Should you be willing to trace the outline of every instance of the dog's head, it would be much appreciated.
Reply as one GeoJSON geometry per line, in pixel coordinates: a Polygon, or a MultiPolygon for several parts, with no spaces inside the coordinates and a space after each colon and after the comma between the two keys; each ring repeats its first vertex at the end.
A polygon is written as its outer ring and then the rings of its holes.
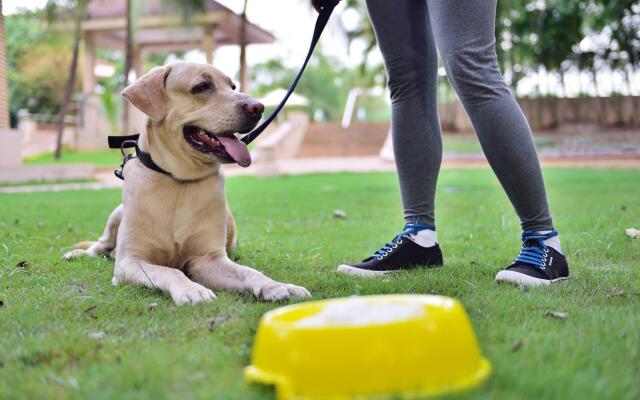
{"type": "Polygon", "coordinates": [[[204,64],[181,62],[156,68],[141,77],[123,91],[122,95],[137,108],[148,116],[150,120],[148,135],[149,144],[161,153],[158,157],[168,160],[164,164],[174,164],[177,169],[180,163],[189,165],[191,169],[199,166],[206,168],[216,167],[220,163],[235,162],[246,168],[252,161],[246,145],[236,137],[234,133],[247,133],[253,129],[261,118],[265,106],[245,94],[239,93],[230,78],[212,66],[204,64]]]}

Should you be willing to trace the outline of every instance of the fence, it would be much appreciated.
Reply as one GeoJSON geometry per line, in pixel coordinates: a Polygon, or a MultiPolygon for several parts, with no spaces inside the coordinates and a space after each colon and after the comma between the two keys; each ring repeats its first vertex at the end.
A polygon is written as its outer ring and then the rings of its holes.
{"type": "MultiPolygon", "coordinates": [[[[608,127],[622,126],[631,127],[640,127],[640,96],[614,96],[610,97],[574,98],[522,98],[518,101],[533,130],[553,129],[562,124],[593,124],[608,127]]],[[[460,102],[455,102],[439,104],[440,119],[444,130],[465,132],[472,131],[472,126],[460,102]]]]}

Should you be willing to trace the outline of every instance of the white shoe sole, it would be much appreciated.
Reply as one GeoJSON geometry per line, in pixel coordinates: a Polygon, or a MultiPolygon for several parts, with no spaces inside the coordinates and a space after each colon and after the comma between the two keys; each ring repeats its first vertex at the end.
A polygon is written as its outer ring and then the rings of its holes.
{"type": "Polygon", "coordinates": [[[513,271],[504,270],[497,273],[495,277],[495,282],[503,282],[516,284],[522,287],[544,287],[549,286],[553,283],[569,279],[566,277],[562,277],[551,280],[537,278],[513,271]]]}
{"type": "Polygon", "coordinates": [[[349,265],[344,264],[337,267],[337,272],[348,275],[366,277],[375,277],[385,275],[395,271],[375,271],[357,268],[349,265]]]}

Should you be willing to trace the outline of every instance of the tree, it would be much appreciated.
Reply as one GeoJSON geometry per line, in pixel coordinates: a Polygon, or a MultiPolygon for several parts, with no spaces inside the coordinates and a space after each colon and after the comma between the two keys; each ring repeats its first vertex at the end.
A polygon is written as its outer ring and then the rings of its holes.
{"type": "Polygon", "coordinates": [[[0,0],[0,129],[9,129],[9,112],[8,101],[7,78],[4,31],[4,18],[2,12],[3,9],[2,4],[2,0],[0,0]]]}
{"type": "MultiPolygon", "coordinates": [[[[74,27],[73,32],[73,41],[72,58],[70,63],[63,97],[58,117],[58,122],[56,144],[54,155],[55,159],[60,159],[61,155],[63,130],[64,131],[65,117],[71,98],[76,81],[80,41],[82,40],[81,29],[82,23],[85,18],[87,6],[90,0],[73,0],[64,2],[68,13],[71,15],[74,27]]],[[[60,5],[57,0],[50,0],[47,4],[49,19],[53,21],[57,9],[60,5]]]]}
{"type": "Polygon", "coordinates": [[[386,85],[386,75],[382,64],[374,65],[370,64],[370,55],[377,47],[377,42],[371,21],[368,16],[363,2],[356,0],[346,0],[346,10],[351,10],[357,13],[360,17],[354,28],[350,29],[342,28],[346,37],[349,47],[355,39],[363,41],[365,46],[362,52],[362,61],[359,65],[355,75],[355,86],[370,88],[380,85],[386,85]]]}
{"type": "Polygon", "coordinates": [[[624,72],[629,92],[631,92],[631,76],[640,65],[640,3],[636,0],[597,0],[596,4],[600,7],[599,12],[593,15],[590,20],[592,27],[600,33],[608,33],[609,42],[600,55],[601,60],[613,70],[619,70],[624,72]]]}
{"type": "MultiPolygon", "coordinates": [[[[339,60],[323,55],[322,48],[318,47],[308,66],[303,79],[301,79],[296,89],[296,93],[306,97],[310,101],[309,108],[312,113],[320,111],[327,120],[334,121],[339,120],[342,114],[350,88],[353,87],[353,76],[348,68],[342,65],[339,60]]],[[[258,98],[275,89],[287,88],[297,73],[297,69],[284,67],[282,60],[274,59],[262,64],[255,65],[252,69],[253,79],[256,84],[254,93],[258,98]]]]}

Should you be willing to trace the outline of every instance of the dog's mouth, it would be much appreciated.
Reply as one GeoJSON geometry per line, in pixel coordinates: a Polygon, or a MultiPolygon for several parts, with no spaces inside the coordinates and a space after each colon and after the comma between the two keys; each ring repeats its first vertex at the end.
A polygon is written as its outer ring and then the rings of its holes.
{"type": "Polygon", "coordinates": [[[215,134],[194,125],[186,125],[183,129],[183,134],[185,139],[193,148],[202,153],[215,156],[223,162],[236,163],[243,167],[248,167],[251,163],[251,157],[246,144],[237,138],[233,133],[215,134]]]}

